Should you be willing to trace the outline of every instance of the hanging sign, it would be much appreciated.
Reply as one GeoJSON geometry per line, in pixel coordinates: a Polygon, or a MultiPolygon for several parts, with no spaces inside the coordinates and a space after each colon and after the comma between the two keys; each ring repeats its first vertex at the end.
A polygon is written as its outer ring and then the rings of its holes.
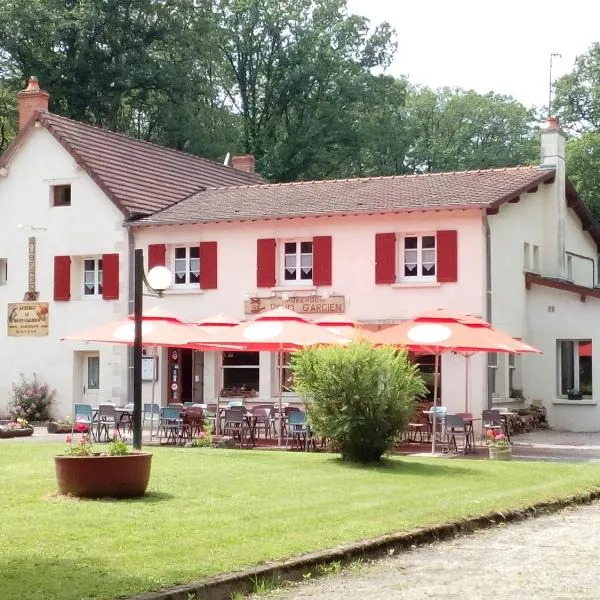
{"type": "Polygon", "coordinates": [[[251,298],[244,303],[245,314],[255,314],[281,307],[289,309],[302,314],[322,314],[345,313],[345,296],[333,296],[326,298],[315,296],[300,296],[290,297],[284,300],[281,296],[275,296],[273,297],[255,297],[251,298]]]}
{"type": "Polygon", "coordinates": [[[49,307],[48,303],[34,302],[25,302],[21,303],[8,303],[8,336],[23,337],[36,337],[48,335],[48,315],[49,307]]]}

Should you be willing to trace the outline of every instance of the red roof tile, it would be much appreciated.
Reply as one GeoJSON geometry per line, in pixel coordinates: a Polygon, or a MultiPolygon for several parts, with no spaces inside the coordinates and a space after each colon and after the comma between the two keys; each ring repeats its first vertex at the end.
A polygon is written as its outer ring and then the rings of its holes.
{"type": "Polygon", "coordinates": [[[377,177],[357,179],[316,181],[282,184],[268,184],[218,188],[205,190],[153,215],[134,221],[136,225],[195,223],[273,219],[316,216],[403,212],[414,210],[453,209],[480,207],[494,207],[554,178],[554,170],[535,167],[512,168],[416,175],[377,177]]]}
{"type": "MultiPolygon", "coordinates": [[[[201,190],[213,187],[262,183],[262,178],[256,174],[240,171],[211,160],[135,139],[121,134],[79,122],[47,112],[37,112],[22,134],[26,134],[36,119],[49,130],[115,203],[127,216],[148,215],[161,210],[201,190]]],[[[20,134],[12,147],[8,149],[0,160],[0,166],[7,163],[18,147],[20,134]]]]}

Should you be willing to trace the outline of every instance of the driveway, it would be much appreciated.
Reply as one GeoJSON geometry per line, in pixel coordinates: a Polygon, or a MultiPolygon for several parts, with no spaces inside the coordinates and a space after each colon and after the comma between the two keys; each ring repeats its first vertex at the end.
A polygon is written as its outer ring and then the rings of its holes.
{"type": "Polygon", "coordinates": [[[338,575],[328,576],[271,593],[266,597],[272,600],[358,600],[372,599],[415,600],[464,600],[468,598],[502,598],[532,600],[597,600],[600,596],[600,570],[595,565],[600,528],[600,503],[580,508],[483,531],[467,536],[423,547],[369,564],[359,564],[338,575]]]}

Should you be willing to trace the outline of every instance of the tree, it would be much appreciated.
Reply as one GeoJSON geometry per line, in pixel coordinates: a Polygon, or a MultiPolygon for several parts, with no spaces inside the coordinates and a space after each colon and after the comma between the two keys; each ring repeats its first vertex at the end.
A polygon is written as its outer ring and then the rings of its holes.
{"type": "Polygon", "coordinates": [[[244,151],[257,155],[261,172],[269,178],[279,181],[336,176],[353,173],[360,155],[360,137],[356,119],[356,105],[360,102],[366,75],[374,68],[388,65],[394,48],[393,33],[385,22],[369,34],[369,22],[366,18],[346,14],[346,0],[215,0],[215,13],[221,34],[220,47],[227,62],[223,81],[228,98],[243,120],[242,143],[244,151]]]}
{"type": "Polygon", "coordinates": [[[411,144],[407,159],[408,168],[414,172],[446,171],[509,166],[528,163],[538,157],[537,145],[531,124],[534,118],[533,113],[511,97],[499,95],[492,92],[484,95],[472,91],[444,88],[439,90],[417,87],[411,90],[406,101],[406,118],[411,144]]]}
{"type": "Polygon", "coordinates": [[[416,366],[410,363],[407,353],[393,348],[375,348],[366,342],[351,343],[347,348],[336,346],[307,348],[292,355],[292,367],[294,375],[294,390],[304,398],[312,427],[318,434],[337,442],[344,459],[359,462],[377,461],[392,447],[396,434],[405,428],[414,409],[414,401],[417,397],[425,395],[426,389],[416,366]]]}
{"type": "Polygon", "coordinates": [[[0,78],[0,154],[5,150],[16,134],[17,110],[17,89],[8,82],[3,82],[0,78]]]}
{"type": "Polygon", "coordinates": [[[559,78],[555,85],[555,96],[553,102],[553,108],[560,120],[561,126],[571,133],[595,132],[600,128],[600,43],[595,42],[586,53],[577,57],[573,71],[559,78]]]}
{"type": "Polygon", "coordinates": [[[567,171],[569,178],[577,190],[583,200],[587,203],[595,218],[600,222],[600,132],[596,131],[583,134],[568,141],[567,146],[567,171]]]}

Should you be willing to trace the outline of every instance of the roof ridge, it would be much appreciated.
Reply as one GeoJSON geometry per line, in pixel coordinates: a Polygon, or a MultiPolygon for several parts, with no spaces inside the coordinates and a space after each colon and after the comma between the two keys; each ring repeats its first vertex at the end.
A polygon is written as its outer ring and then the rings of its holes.
{"type": "MultiPolygon", "coordinates": [[[[127,134],[109,129],[104,128],[100,126],[73,119],[48,111],[38,110],[42,118],[56,119],[60,121],[66,121],[70,123],[97,131],[102,135],[106,134],[124,139],[129,142],[133,142],[143,146],[149,146],[156,149],[198,160],[202,162],[213,164],[226,169],[231,168],[216,160],[206,158],[199,155],[166,146],[157,143],[139,139],[127,134]]],[[[253,175],[260,177],[256,173],[245,173],[248,175],[253,175]]],[[[244,171],[238,170],[239,174],[244,175],[244,171]]]]}
{"type": "Polygon", "coordinates": [[[356,177],[338,178],[318,180],[308,180],[288,182],[274,182],[207,187],[205,191],[212,190],[262,188],[291,186],[301,186],[315,184],[324,184],[346,182],[365,182],[372,181],[432,177],[462,174],[475,174],[495,172],[499,172],[540,169],[539,165],[517,165],[508,167],[494,167],[486,169],[470,169],[459,171],[443,171],[423,173],[385,175],[362,177],[356,177]]]}

